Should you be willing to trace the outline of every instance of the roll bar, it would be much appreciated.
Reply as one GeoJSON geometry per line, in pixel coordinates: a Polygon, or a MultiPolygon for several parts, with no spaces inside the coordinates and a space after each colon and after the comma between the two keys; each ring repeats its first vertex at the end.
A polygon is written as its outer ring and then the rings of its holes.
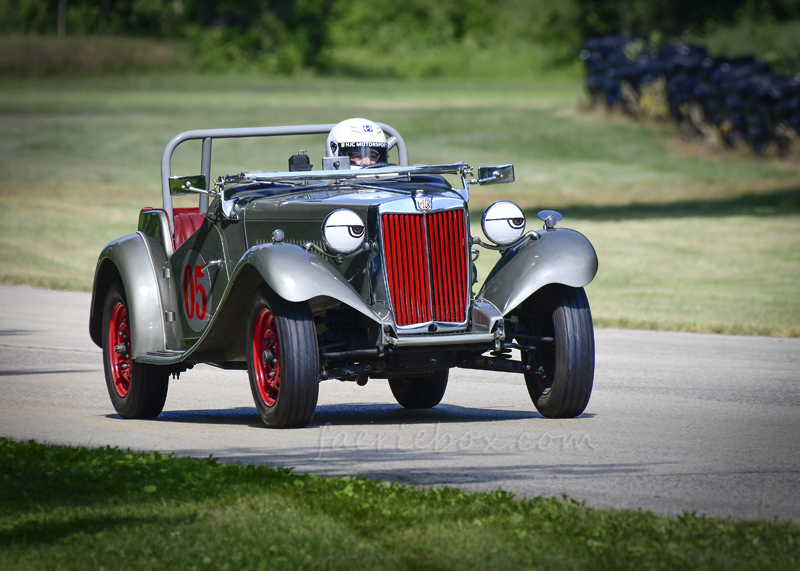
{"type": "MultiPolygon", "coordinates": [[[[337,124],[312,124],[310,125],[259,127],[251,128],[228,128],[185,131],[169,141],[164,150],[161,163],[161,176],[163,204],[168,220],[172,222],[173,214],[172,197],[169,186],[169,181],[171,174],[171,159],[175,149],[184,142],[191,140],[202,140],[201,173],[206,179],[206,189],[210,189],[211,181],[211,161],[212,141],[215,139],[325,134],[329,133],[337,124]]],[[[393,127],[382,123],[377,123],[390,137],[388,142],[390,150],[395,145],[398,149],[400,166],[408,166],[407,148],[403,139],[393,127]]],[[[200,194],[200,212],[205,213],[208,209],[208,195],[200,194]]]]}

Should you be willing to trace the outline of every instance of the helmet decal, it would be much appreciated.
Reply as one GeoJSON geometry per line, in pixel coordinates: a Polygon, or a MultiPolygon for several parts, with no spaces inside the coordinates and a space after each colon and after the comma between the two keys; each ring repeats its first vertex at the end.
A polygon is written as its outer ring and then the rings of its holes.
{"type": "Polygon", "coordinates": [[[326,155],[330,157],[349,157],[351,168],[359,168],[379,164],[386,164],[388,159],[388,145],[385,134],[379,125],[367,119],[361,118],[353,118],[338,123],[330,132],[327,140],[326,155]]]}

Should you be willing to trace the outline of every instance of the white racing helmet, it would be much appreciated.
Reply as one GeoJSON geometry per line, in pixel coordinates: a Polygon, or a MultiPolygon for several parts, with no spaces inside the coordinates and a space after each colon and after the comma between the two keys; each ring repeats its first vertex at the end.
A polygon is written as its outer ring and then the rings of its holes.
{"type": "Polygon", "coordinates": [[[382,129],[375,123],[366,119],[358,118],[352,118],[339,123],[331,130],[327,139],[326,156],[331,157],[349,157],[352,167],[362,167],[387,162],[388,154],[388,145],[382,129]]]}

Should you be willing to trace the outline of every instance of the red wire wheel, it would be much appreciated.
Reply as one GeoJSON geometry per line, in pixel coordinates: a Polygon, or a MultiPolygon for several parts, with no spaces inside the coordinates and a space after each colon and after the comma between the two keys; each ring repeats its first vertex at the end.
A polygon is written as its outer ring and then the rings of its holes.
{"type": "Polygon", "coordinates": [[[274,406],[277,401],[280,390],[281,379],[280,360],[280,347],[278,341],[278,334],[274,315],[269,309],[262,307],[256,316],[253,334],[253,369],[256,385],[262,401],[269,407],[274,406]]]}
{"type": "Polygon", "coordinates": [[[135,317],[128,304],[124,289],[121,283],[112,283],[106,293],[103,306],[102,335],[104,374],[110,399],[117,413],[123,418],[155,418],[162,412],[165,402],[168,388],[169,368],[163,366],[138,363],[133,359],[132,342],[132,330],[135,317]]]}
{"type": "Polygon", "coordinates": [[[117,301],[112,308],[108,328],[108,356],[114,388],[119,396],[123,398],[127,396],[130,389],[132,361],[130,355],[130,332],[126,307],[122,302],[117,301]]]}
{"type": "Polygon", "coordinates": [[[258,414],[267,426],[275,428],[290,428],[307,426],[312,419],[317,402],[320,372],[319,351],[314,319],[308,302],[293,303],[285,301],[273,293],[265,284],[256,291],[251,302],[246,330],[247,334],[246,347],[249,383],[258,414]]]}

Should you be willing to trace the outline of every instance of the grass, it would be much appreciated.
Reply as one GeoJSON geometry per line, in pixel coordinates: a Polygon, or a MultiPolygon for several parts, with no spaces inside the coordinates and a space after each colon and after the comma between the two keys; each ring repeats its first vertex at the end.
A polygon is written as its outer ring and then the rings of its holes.
{"type": "MultiPolygon", "coordinates": [[[[797,280],[800,271],[800,191],[779,188],[737,196],[733,189],[728,189],[729,198],[723,199],[711,192],[706,200],[688,199],[666,203],[636,203],[625,205],[567,205],[560,209],[565,216],[560,225],[578,230],[591,239],[600,260],[599,274],[587,288],[596,326],[793,337],[800,337],[800,287],[797,280]]],[[[497,256],[483,251],[478,261],[479,275],[487,275],[497,256]]],[[[536,222],[536,208],[527,208],[526,213],[530,225],[536,222]]],[[[480,232],[478,221],[473,220],[473,233],[480,232]]]]}
{"type": "MultiPolygon", "coordinates": [[[[240,76],[139,75],[122,77],[6,79],[0,87],[0,282],[89,291],[97,254],[107,241],[134,230],[139,207],[160,204],[159,173],[161,151],[168,140],[181,131],[199,128],[328,122],[361,115],[394,125],[404,136],[413,162],[439,163],[465,160],[474,166],[514,162],[518,182],[509,186],[477,188],[471,193],[473,224],[484,207],[500,197],[515,200],[525,209],[532,229],[538,209],[554,208],[566,215],[562,225],[581,231],[596,245],[601,272],[587,289],[597,325],[785,336],[800,336],[800,166],[790,161],[766,161],[736,154],[701,156],[679,140],[675,128],[577,112],[574,105],[582,96],[580,82],[566,79],[465,82],[461,80],[368,80],[240,76]]],[[[318,167],[325,137],[215,142],[213,173],[284,169],[289,154],[306,148],[318,167]]],[[[199,172],[199,145],[179,149],[172,162],[175,174],[199,172]]],[[[484,251],[479,261],[479,274],[487,276],[494,254],[484,251]]]]}
{"type": "Polygon", "coordinates": [[[420,569],[607,569],[796,569],[800,561],[800,528],[792,522],[728,521],[688,514],[668,519],[643,511],[591,509],[565,498],[518,500],[506,492],[474,493],[447,488],[425,490],[363,479],[292,475],[287,469],[219,464],[215,460],[179,459],[157,454],[135,454],[108,448],[92,450],[18,443],[0,439],[0,559],[3,569],[420,569]]]}

